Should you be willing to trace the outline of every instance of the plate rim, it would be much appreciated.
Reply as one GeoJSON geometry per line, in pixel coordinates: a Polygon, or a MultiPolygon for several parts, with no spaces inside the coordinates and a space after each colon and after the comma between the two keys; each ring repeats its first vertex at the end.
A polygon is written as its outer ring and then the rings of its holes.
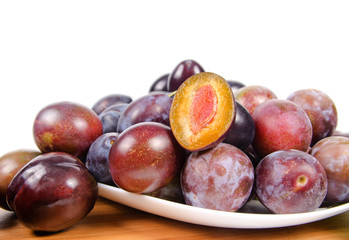
{"type": "Polygon", "coordinates": [[[179,221],[200,225],[215,227],[230,228],[253,229],[260,229],[284,227],[299,225],[321,220],[349,211],[349,203],[344,203],[337,206],[326,208],[320,208],[312,212],[284,214],[262,213],[231,212],[202,208],[188,205],[183,203],[179,203],[143,194],[129,192],[117,187],[101,183],[98,183],[98,191],[99,196],[124,205],[143,211],[160,216],[179,221]],[[180,214],[184,211],[192,214],[180,214]],[[166,207],[166,211],[162,210],[166,207]]]}

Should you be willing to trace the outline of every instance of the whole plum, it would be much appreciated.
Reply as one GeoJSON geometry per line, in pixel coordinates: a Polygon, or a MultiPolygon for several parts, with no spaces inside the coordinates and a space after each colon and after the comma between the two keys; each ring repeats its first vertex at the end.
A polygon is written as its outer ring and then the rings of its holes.
{"type": "Polygon", "coordinates": [[[117,132],[118,123],[121,115],[128,105],[129,104],[115,104],[108,107],[98,115],[102,123],[103,127],[103,133],[113,132],[117,132]]]}
{"type": "Polygon", "coordinates": [[[199,207],[217,210],[230,211],[236,211],[242,207],[248,199],[252,190],[254,179],[254,168],[249,158],[239,149],[231,144],[221,143],[215,147],[204,151],[194,152],[190,155],[185,164],[182,171],[181,183],[183,194],[186,204],[199,207]]]}
{"type": "Polygon", "coordinates": [[[176,175],[180,170],[186,157],[186,152],[178,143],[174,137],[170,127],[160,123],[152,122],[142,122],[134,125],[128,128],[120,134],[118,140],[112,145],[109,156],[109,169],[114,182],[119,187],[127,191],[141,193],[150,193],[168,184],[176,175]]]}
{"type": "Polygon", "coordinates": [[[336,107],[334,103],[327,94],[319,90],[315,89],[303,89],[295,92],[290,95],[287,99],[294,102],[303,108],[307,114],[312,124],[313,134],[312,141],[312,145],[313,145],[320,140],[326,137],[331,136],[336,128],[337,124],[337,112],[336,107]]]}
{"type": "Polygon", "coordinates": [[[255,134],[255,126],[254,121],[251,115],[247,110],[246,108],[242,106],[239,102],[236,102],[236,115],[232,127],[225,138],[223,142],[231,144],[239,148],[244,151],[248,147],[250,146],[254,138],[255,134]]]}
{"type": "Polygon", "coordinates": [[[247,86],[241,87],[240,89],[236,90],[235,95],[235,99],[241,104],[249,111],[252,116],[253,113],[255,108],[262,103],[268,100],[273,99],[277,99],[277,98],[276,94],[266,87],[258,85],[249,85],[247,86]]]}
{"type": "Polygon", "coordinates": [[[85,164],[90,173],[94,176],[97,181],[106,184],[113,185],[113,181],[109,171],[109,165],[108,161],[110,150],[112,146],[117,139],[119,134],[115,132],[109,132],[111,133],[106,133],[97,138],[91,145],[87,154],[86,160],[85,164]]]}
{"type": "Polygon", "coordinates": [[[112,94],[105,96],[100,99],[92,106],[92,110],[98,115],[108,107],[115,104],[122,103],[128,103],[132,102],[132,98],[129,96],[122,94],[112,94]]]}
{"type": "Polygon", "coordinates": [[[103,126],[96,113],[84,106],[73,102],[59,102],[47,106],[38,113],[35,119],[33,128],[34,138],[38,147],[43,153],[50,152],[65,152],[74,155],[84,161],[88,150],[90,146],[99,136],[103,134],[103,126]]]}
{"type": "Polygon", "coordinates": [[[32,160],[16,174],[9,185],[7,193],[7,202],[18,218],[23,224],[35,231],[57,232],[72,226],[84,218],[93,208],[97,198],[98,194],[97,182],[84,165],[79,159],[69,154],[60,152],[53,152],[40,155],[32,160]]]}
{"type": "Polygon", "coordinates": [[[40,152],[33,150],[29,150],[19,149],[21,150],[16,150],[8,153],[4,155],[0,158],[0,207],[6,210],[11,210],[7,204],[6,197],[8,186],[12,179],[21,168],[31,160],[41,154],[40,152]]]}
{"type": "Polygon", "coordinates": [[[277,99],[273,99],[264,102],[256,107],[252,115],[255,123],[255,136],[252,144],[255,151],[260,158],[262,158],[270,153],[280,150],[295,149],[304,151],[308,151],[312,140],[312,126],[308,116],[302,108],[296,104],[288,100],[277,99]]]}
{"type": "Polygon", "coordinates": [[[202,66],[197,62],[193,60],[189,59],[181,62],[177,64],[177,65],[174,69],[170,74],[168,78],[167,85],[167,91],[170,92],[176,91],[183,82],[188,78],[198,73],[204,72],[204,70],[202,66]]]}
{"type": "Polygon", "coordinates": [[[325,201],[331,203],[341,203],[349,201],[349,138],[341,136],[331,136],[322,139],[313,146],[311,150],[311,154],[321,163],[325,170],[327,175],[328,181],[328,191],[326,196],[325,201]]]}
{"type": "Polygon", "coordinates": [[[326,173],[320,162],[315,158],[309,154],[298,150],[281,150],[272,153],[262,159],[255,170],[256,178],[256,193],[261,203],[274,213],[297,213],[314,211],[321,205],[326,195],[327,189],[327,180],[326,173]]]}
{"type": "Polygon", "coordinates": [[[162,91],[167,92],[167,83],[169,76],[169,74],[165,74],[161,76],[153,82],[150,88],[149,92],[153,92],[162,91]]]}
{"type": "Polygon", "coordinates": [[[240,89],[242,89],[240,88],[247,86],[241,82],[240,82],[236,80],[227,80],[227,81],[231,88],[234,93],[238,92],[236,91],[240,89]]]}
{"type": "Polygon", "coordinates": [[[128,105],[126,109],[122,113],[119,119],[117,131],[120,133],[129,127],[137,123],[144,122],[158,122],[170,126],[169,119],[169,115],[172,102],[172,98],[170,98],[167,94],[161,93],[151,93],[153,94],[148,94],[137,99],[128,105]]]}

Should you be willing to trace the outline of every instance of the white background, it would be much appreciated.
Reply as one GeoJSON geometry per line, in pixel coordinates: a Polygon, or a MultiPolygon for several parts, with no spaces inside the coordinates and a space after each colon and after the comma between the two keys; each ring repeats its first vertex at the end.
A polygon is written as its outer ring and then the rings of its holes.
{"type": "Polygon", "coordinates": [[[293,91],[305,88],[316,88],[328,94],[336,104],[339,117],[338,130],[349,131],[348,89],[349,71],[349,1],[225,1],[219,0],[209,1],[197,0],[156,1],[152,0],[134,1],[64,1],[0,1],[0,79],[1,83],[0,102],[0,155],[21,148],[36,148],[32,134],[33,121],[40,109],[53,102],[69,100],[91,107],[100,98],[111,93],[121,93],[129,95],[135,99],[148,93],[149,87],[156,78],[171,71],[182,60],[193,59],[199,62],[206,71],[214,72],[229,80],[238,80],[248,85],[263,85],[269,88],[280,98],[285,98],[293,91]]]}

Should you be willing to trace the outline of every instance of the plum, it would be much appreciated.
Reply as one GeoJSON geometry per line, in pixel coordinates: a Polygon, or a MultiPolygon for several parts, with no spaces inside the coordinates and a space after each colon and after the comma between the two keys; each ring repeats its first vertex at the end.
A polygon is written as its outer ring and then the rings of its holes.
{"type": "Polygon", "coordinates": [[[117,132],[118,124],[120,117],[122,113],[126,108],[129,105],[120,103],[119,104],[115,104],[108,107],[98,115],[98,116],[102,123],[103,127],[103,133],[113,132],[117,132]]]}
{"type": "Polygon", "coordinates": [[[174,97],[170,112],[170,125],[177,140],[183,147],[189,151],[196,151],[208,149],[217,145],[223,141],[233,125],[236,113],[236,109],[234,96],[230,87],[226,80],[215,73],[203,72],[192,76],[185,81],[178,89],[174,97]]]}
{"type": "Polygon", "coordinates": [[[12,179],[21,168],[31,160],[41,154],[41,152],[34,150],[19,149],[5,154],[0,158],[0,207],[6,210],[11,210],[7,204],[6,197],[8,186],[12,179]]]}
{"type": "Polygon", "coordinates": [[[61,152],[53,152],[43,154],[33,159],[18,172],[12,180],[9,185],[7,193],[7,202],[18,218],[23,224],[35,231],[56,232],[72,226],[84,218],[94,207],[98,194],[97,182],[84,165],[79,159],[69,154],[61,152]]]}
{"type": "Polygon", "coordinates": [[[320,162],[310,154],[297,150],[281,150],[272,153],[263,158],[258,165],[255,171],[256,179],[256,193],[261,203],[274,213],[282,214],[289,213],[298,213],[314,211],[321,205],[326,195],[327,189],[327,180],[326,173],[320,162]]]}
{"type": "Polygon", "coordinates": [[[247,149],[251,144],[254,138],[255,134],[255,126],[254,121],[251,115],[247,110],[246,108],[242,106],[239,102],[236,102],[236,116],[233,124],[231,129],[227,134],[223,142],[231,144],[243,150],[247,149]]]}
{"type": "Polygon", "coordinates": [[[334,103],[328,95],[321,91],[316,89],[304,89],[293,92],[287,99],[294,102],[303,108],[307,114],[312,124],[313,134],[311,146],[320,140],[326,137],[331,136],[336,128],[337,124],[337,112],[336,107],[334,103]]]}
{"type": "Polygon", "coordinates": [[[248,85],[236,90],[235,95],[235,99],[240,103],[249,111],[252,116],[253,113],[255,108],[262,103],[268,100],[273,99],[277,99],[277,97],[275,93],[268,88],[263,86],[257,85],[248,85]]]}
{"type": "Polygon", "coordinates": [[[187,160],[182,170],[181,183],[183,194],[186,204],[193,206],[217,210],[228,211],[236,211],[242,207],[248,199],[252,190],[254,179],[254,168],[249,158],[239,149],[231,144],[221,143],[215,147],[204,151],[193,152],[187,160]]]}
{"type": "Polygon", "coordinates": [[[200,64],[193,60],[189,59],[181,62],[177,64],[177,65],[174,69],[170,74],[168,78],[167,85],[167,91],[170,92],[176,91],[183,82],[188,78],[198,73],[203,72],[204,72],[204,70],[200,64]]]}
{"type": "Polygon", "coordinates": [[[132,102],[132,98],[130,96],[122,94],[112,94],[104,96],[100,99],[92,106],[92,110],[98,115],[108,107],[115,104],[122,103],[127,103],[125,104],[132,102]]]}
{"type": "Polygon", "coordinates": [[[326,196],[325,201],[329,203],[341,203],[349,201],[349,138],[341,136],[331,136],[322,139],[313,146],[310,153],[321,163],[325,170],[327,175],[328,181],[328,191],[326,196]]]}
{"type": "Polygon", "coordinates": [[[148,195],[162,199],[166,200],[180,203],[184,203],[184,200],[181,186],[180,179],[180,171],[169,183],[162,187],[152,192],[146,194],[148,195]]]}
{"type": "Polygon", "coordinates": [[[128,105],[126,109],[121,113],[118,123],[117,132],[121,133],[122,132],[129,127],[137,123],[144,122],[156,122],[164,124],[170,126],[169,119],[169,115],[172,102],[172,98],[167,95],[169,94],[159,93],[151,93],[153,94],[148,94],[137,99],[128,105]]]}
{"type": "Polygon", "coordinates": [[[94,176],[97,181],[103,183],[110,185],[113,185],[113,181],[109,171],[109,165],[108,160],[111,147],[118,138],[119,134],[115,132],[106,133],[97,138],[91,145],[87,154],[85,164],[90,173],[94,176]]]}
{"type": "Polygon", "coordinates": [[[235,80],[227,80],[228,83],[232,89],[232,90],[234,93],[238,91],[237,90],[241,89],[241,88],[246,86],[246,85],[239,81],[235,80]]]}
{"type": "Polygon", "coordinates": [[[142,122],[134,125],[128,128],[120,134],[117,141],[112,145],[109,156],[109,170],[115,184],[126,191],[140,193],[149,193],[155,191],[169,183],[176,175],[180,170],[186,157],[186,152],[178,143],[174,137],[170,127],[160,123],[154,122],[142,122]]]}
{"type": "Polygon", "coordinates": [[[264,102],[256,107],[252,115],[255,123],[255,136],[252,144],[255,151],[261,159],[270,153],[279,150],[295,149],[304,151],[308,151],[312,138],[312,126],[309,118],[303,109],[295,103],[288,100],[276,99],[272,99],[264,102]]]}
{"type": "Polygon", "coordinates": [[[62,102],[54,103],[43,108],[37,115],[34,122],[33,130],[35,142],[38,147],[43,153],[50,152],[65,152],[84,160],[90,146],[99,136],[103,134],[103,125],[95,112],[85,106],[75,103],[65,101],[67,102],[62,102]]]}
{"type": "Polygon", "coordinates": [[[167,92],[167,83],[169,76],[169,74],[164,74],[154,81],[151,86],[149,92],[156,92],[158,91],[167,92]]]}

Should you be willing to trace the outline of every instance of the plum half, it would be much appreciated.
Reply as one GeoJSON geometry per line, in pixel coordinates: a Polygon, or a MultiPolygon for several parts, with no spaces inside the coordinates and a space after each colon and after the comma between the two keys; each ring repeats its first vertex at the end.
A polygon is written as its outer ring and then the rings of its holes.
{"type": "Polygon", "coordinates": [[[215,73],[203,72],[192,76],[185,81],[178,89],[175,94],[170,111],[170,125],[177,141],[186,149],[190,151],[196,151],[208,149],[217,145],[222,142],[229,131],[234,121],[236,113],[235,100],[230,86],[225,79],[215,73]]]}

